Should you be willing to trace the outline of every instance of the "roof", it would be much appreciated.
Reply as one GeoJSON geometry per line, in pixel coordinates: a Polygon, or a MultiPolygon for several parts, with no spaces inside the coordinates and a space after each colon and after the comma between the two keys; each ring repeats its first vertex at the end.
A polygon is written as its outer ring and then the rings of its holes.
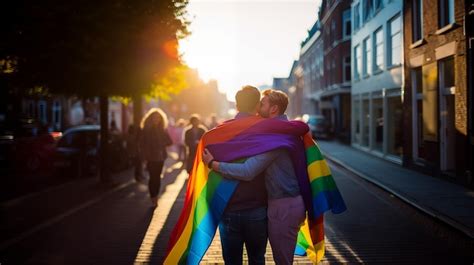
{"type": "Polygon", "coordinates": [[[302,41],[301,46],[302,47],[309,41],[318,30],[320,30],[321,26],[320,22],[318,19],[313,25],[311,29],[308,31],[308,35],[306,39],[302,41]]]}

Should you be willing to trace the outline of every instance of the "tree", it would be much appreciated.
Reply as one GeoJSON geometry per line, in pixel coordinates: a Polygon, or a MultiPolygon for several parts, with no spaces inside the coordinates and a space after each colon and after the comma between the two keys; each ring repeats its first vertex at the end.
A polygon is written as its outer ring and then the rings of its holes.
{"type": "MultiPolygon", "coordinates": [[[[14,68],[11,79],[15,86],[22,87],[44,86],[53,93],[86,96],[101,96],[101,146],[105,147],[108,139],[107,98],[111,96],[135,97],[152,92],[168,73],[181,65],[177,50],[177,41],[188,34],[187,29],[188,22],[184,18],[188,0],[137,0],[133,1],[115,0],[91,1],[92,0],[74,1],[48,0],[42,1],[26,0],[22,1],[4,1],[1,5],[1,24],[0,61],[6,62],[14,68]]],[[[101,179],[106,181],[105,167],[101,167],[101,179]]],[[[105,152],[100,160],[105,161],[105,152]]]]}

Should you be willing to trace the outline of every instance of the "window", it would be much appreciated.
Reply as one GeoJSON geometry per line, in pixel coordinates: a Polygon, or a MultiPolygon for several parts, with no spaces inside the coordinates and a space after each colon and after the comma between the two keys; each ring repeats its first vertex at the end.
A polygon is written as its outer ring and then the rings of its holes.
{"type": "Polygon", "coordinates": [[[363,42],[363,64],[362,73],[365,77],[366,76],[370,74],[370,68],[369,66],[371,62],[371,52],[370,39],[368,36],[363,42]]]}
{"type": "Polygon", "coordinates": [[[333,59],[332,63],[331,78],[331,84],[336,84],[336,63],[334,59],[333,59]]]}
{"type": "Polygon", "coordinates": [[[451,93],[450,89],[455,87],[455,70],[454,59],[453,57],[449,57],[449,58],[439,61],[440,63],[440,81],[441,89],[447,90],[448,94],[451,93]]]}
{"type": "Polygon", "coordinates": [[[61,105],[59,101],[55,101],[53,102],[52,111],[52,124],[54,129],[56,130],[60,130],[61,128],[61,105]]]}
{"type": "Polygon", "coordinates": [[[368,147],[369,145],[369,131],[371,117],[370,110],[370,103],[368,98],[366,98],[362,100],[362,118],[361,123],[362,121],[362,130],[361,135],[362,133],[361,145],[364,146],[368,147]]]}
{"type": "Polygon", "coordinates": [[[353,19],[354,23],[353,22],[354,27],[354,31],[358,29],[360,26],[360,3],[358,3],[354,5],[353,10],[353,15],[354,15],[353,19]]]}
{"type": "Polygon", "coordinates": [[[35,117],[35,105],[33,100],[29,100],[27,104],[28,108],[27,106],[28,111],[27,109],[27,115],[30,117],[35,117]]]}
{"type": "Polygon", "coordinates": [[[351,66],[350,62],[351,60],[350,56],[345,56],[343,60],[343,72],[344,76],[343,78],[344,82],[350,82],[351,80],[351,66]]]}
{"type": "Polygon", "coordinates": [[[381,93],[380,95],[376,95],[378,96],[372,100],[372,126],[373,131],[371,139],[372,143],[372,147],[373,149],[381,152],[383,151],[384,133],[384,122],[383,103],[383,99],[381,93]]]}
{"type": "Polygon", "coordinates": [[[323,54],[322,49],[321,52],[319,54],[319,62],[320,76],[324,76],[324,70],[322,66],[324,65],[322,54],[323,54]]]}
{"type": "Polygon", "coordinates": [[[391,96],[387,98],[387,113],[390,115],[387,115],[387,143],[388,147],[387,151],[389,154],[401,157],[403,153],[403,105],[401,99],[401,95],[397,95],[395,96],[391,96]]]}
{"type": "Polygon", "coordinates": [[[41,123],[46,124],[47,122],[46,104],[46,101],[42,100],[41,99],[38,103],[38,119],[41,123]]]}
{"type": "Polygon", "coordinates": [[[383,28],[379,28],[374,34],[374,64],[373,66],[374,72],[381,71],[383,68],[384,53],[383,48],[383,28]]]}
{"type": "Polygon", "coordinates": [[[421,0],[413,0],[412,5],[412,41],[413,43],[423,38],[423,14],[422,5],[423,1],[421,0]]]}
{"type": "Polygon", "coordinates": [[[382,0],[364,0],[363,10],[363,14],[364,22],[368,20],[372,17],[373,17],[374,13],[383,7],[382,2],[382,0]]]}
{"type": "Polygon", "coordinates": [[[352,139],[353,143],[361,144],[361,122],[360,115],[361,111],[360,110],[361,106],[360,99],[356,98],[357,99],[354,99],[352,104],[353,114],[354,134],[353,132],[352,139]]]}
{"type": "Polygon", "coordinates": [[[343,32],[343,38],[350,38],[351,34],[351,13],[350,9],[347,9],[343,11],[343,16],[342,14],[343,20],[342,18],[343,32]]]}
{"type": "Polygon", "coordinates": [[[426,153],[424,147],[423,134],[424,136],[423,127],[424,129],[423,110],[423,85],[422,66],[417,68],[412,69],[411,74],[412,79],[413,101],[413,119],[414,121],[413,126],[414,130],[413,131],[414,153],[414,158],[422,158],[426,157],[426,153]]]}
{"type": "Polygon", "coordinates": [[[451,24],[455,22],[454,15],[454,0],[439,0],[439,28],[441,28],[447,25],[451,24]]]}
{"type": "Polygon", "coordinates": [[[384,6],[382,5],[383,1],[381,0],[373,0],[373,2],[374,10],[376,11],[382,8],[384,6]]]}
{"type": "Polygon", "coordinates": [[[334,45],[336,41],[337,37],[336,36],[336,21],[333,19],[331,22],[331,32],[330,37],[331,41],[333,44],[334,45]]]}
{"type": "Polygon", "coordinates": [[[372,15],[374,10],[373,4],[373,0],[364,0],[363,11],[363,19],[365,23],[372,15]]]}
{"type": "Polygon", "coordinates": [[[361,51],[360,45],[358,45],[354,47],[354,78],[359,80],[361,72],[360,74],[360,72],[362,68],[362,64],[361,51]]]}
{"type": "Polygon", "coordinates": [[[388,54],[388,65],[392,66],[393,65],[397,65],[401,64],[401,47],[402,43],[401,36],[401,19],[400,15],[398,15],[390,21],[388,27],[389,31],[388,54]]]}

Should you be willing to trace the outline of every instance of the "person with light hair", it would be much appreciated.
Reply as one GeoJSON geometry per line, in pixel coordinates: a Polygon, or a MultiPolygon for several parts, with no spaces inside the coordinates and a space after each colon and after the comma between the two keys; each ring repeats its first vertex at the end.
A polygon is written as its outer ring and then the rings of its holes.
{"type": "Polygon", "coordinates": [[[167,157],[167,152],[166,147],[171,145],[172,141],[166,129],[168,125],[167,115],[159,108],[151,108],[143,118],[140,125],[142,131],[140,137],[140,156],[147,162],[146,167],[149,172],[149,190],[151,202],[153,207],[157,207],[158,197],[160,191],[161,181],[161,175],[165,160],[167,157]]]}

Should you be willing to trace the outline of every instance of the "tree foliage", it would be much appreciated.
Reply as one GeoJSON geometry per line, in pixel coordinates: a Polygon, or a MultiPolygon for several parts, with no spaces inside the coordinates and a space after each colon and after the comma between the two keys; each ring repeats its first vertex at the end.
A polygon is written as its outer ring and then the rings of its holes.
{"type": "Polygon", "coordinates": [[[153,92],[158,84],[172,71],[180,67],[180,62],[177,50],[177,41],[188,34],[187,29],[188,22],[184,18],[187,0],[103,0],[99,1],[83,0],[68,1],[52,0],[35,1],[31,0],[3,1],[0,8],[1,24],[0,59],[4,68],[15,69],[11,73],[16,86],[25,87],[44,86],[54,93],[74,94],[84,96],[109,95],[129,96],[153,92]]]}

